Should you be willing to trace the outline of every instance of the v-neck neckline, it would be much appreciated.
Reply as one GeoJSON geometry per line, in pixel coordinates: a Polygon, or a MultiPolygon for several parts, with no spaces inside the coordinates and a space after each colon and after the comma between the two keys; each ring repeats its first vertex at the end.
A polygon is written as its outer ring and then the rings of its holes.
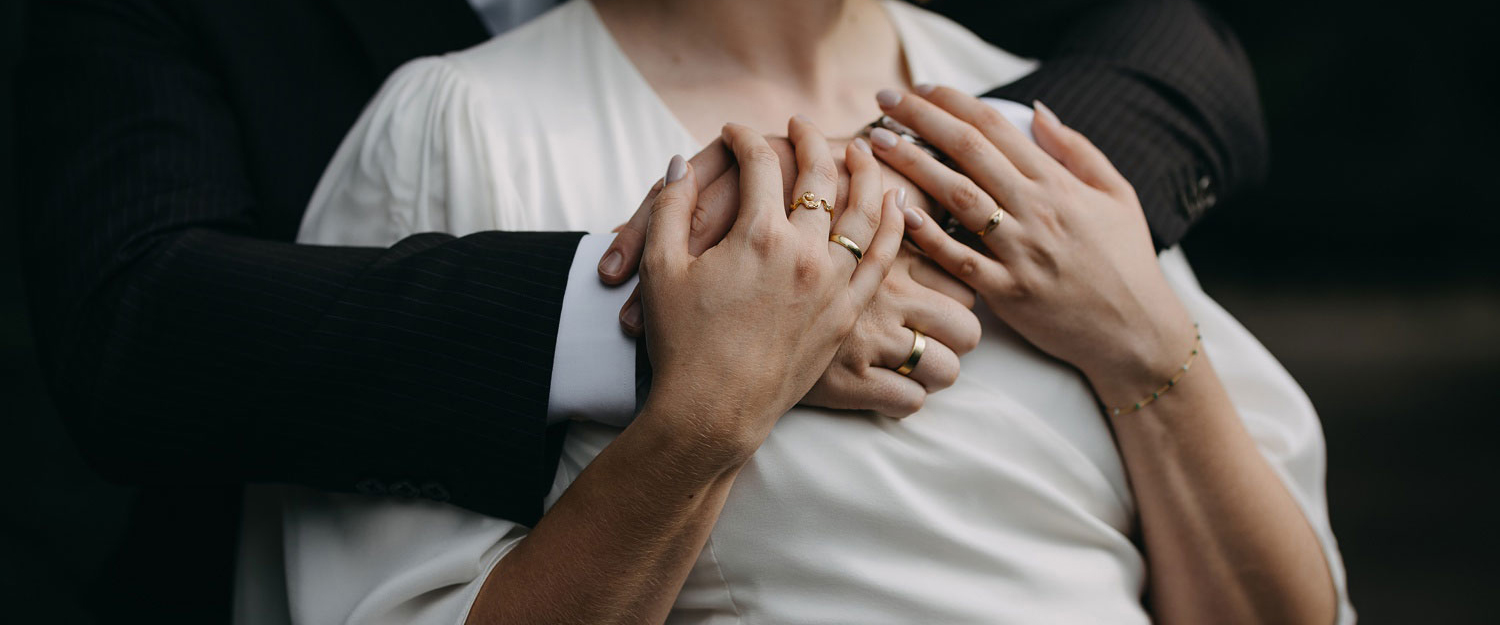
{"type": "MultiPolygon", "coordinates": [[[[660,114],[671,120],[679,135],[691,145],[702,146],[712,142],[715,137],[704,140],[697,138],[644,75],[634,61],[625,51],[598,13],[591,0],[572,0],[585,6],[588,21],[613,52],[613,59],[638,87],[648,94],[660,114]]],[[[896,33],[907,73],[913,84],[921,84],[927,73],[918,69],[923,65],[915,59],[911,48],[907,45],[908,37],[898,9],[890,5],[900,0],[880,0],[880,4],[896,33]]]]}

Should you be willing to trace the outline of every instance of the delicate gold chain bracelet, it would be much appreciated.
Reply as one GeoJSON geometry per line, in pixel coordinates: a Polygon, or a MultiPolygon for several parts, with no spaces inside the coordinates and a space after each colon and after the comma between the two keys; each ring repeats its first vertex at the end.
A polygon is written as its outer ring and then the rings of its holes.
{"type": "Polygon", "coordinates": [[[1177,373],[1162,386],[1148,396],[1130,406],[1123,408],[1115,408],[1110,411],[1112,416],[1128,415],[1140,410],[1154,401],[1171,389],[1186,375],[1202,348],[1202,337],[1197,323],[1195,321],[1195,344],[1189,357],[1177,373]]]}

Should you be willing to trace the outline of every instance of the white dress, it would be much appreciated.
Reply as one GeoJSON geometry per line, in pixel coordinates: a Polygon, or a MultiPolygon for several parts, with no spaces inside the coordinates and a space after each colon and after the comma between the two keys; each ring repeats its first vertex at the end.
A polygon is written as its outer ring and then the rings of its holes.
{"type": "MultiPolygon", "coordinates": [[[[801,407],[785,415],[739,478],[669,617],[669,623],[1142,623],[1145,574],[1131,491],[1111,434],[1087,384],[1073,369],[1040,353],[983,311],[984,337],[964,359],[956,385],[931,396],[922,412],[900,421],[801,407]]],[[[692,154],[700,148],[613,41],[588,1],[574,0],[524,26],[467,51],[410,62],[391,77],[340,147],[315,193],[299,238],[309,243],[383,245],[421,231],[560,230],[606,232],[626,219],[673,154],[692,154]]],[[[488,570],[525,536],[528,528],[445,505],[313,492],[307,489],[259,487],[250,496],[237,596],[241,623],[461,623],[488,570]]],[[[1341,560],[1328,523],[1324,490],[1324,445],[1316,413],[1296,383],[1249,333],[1202,292],[1179,249],[1160,257],[1168,278],[1200,324],[1205,345],[1251,434],[1305,512],[1321,540],[1339,589],[1342,622],[1351,622],[1341,560]]],[[[1036,65],[995,48],[950,21],[904,2],[888,2],[914,81],[950,85],[974,94],[1023,76],[1036,65]]],[[[573,423],[547,506],[619,432],[605,425],[573,423]]]]}

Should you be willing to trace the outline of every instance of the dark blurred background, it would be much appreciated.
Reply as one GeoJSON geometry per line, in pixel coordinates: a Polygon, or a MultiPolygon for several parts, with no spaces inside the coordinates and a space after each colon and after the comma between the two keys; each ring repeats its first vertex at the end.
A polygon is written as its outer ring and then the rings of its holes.
{"type": "MultiPolygon", "coordinates": [[[[1209,2],[1237,29],[1257,68],[1273,143],[1273,173],[1268,187],[1240,202],[1222,205],[1184,243],[1207,290],[1261,339],[1303,385],[1322,415],[1328,446],[1328,489],[1333,524],[1348,567],[1351,593],[1365,623],[1494,622],[1488,593],[1500,585],[1497,542],[1486,502],[1495,491],[1496,386],[1500,384],[1500,203],[1491,189],[1500,170],[1500,129],[1493,112],[1499,77],[1493,4],[1443,1],[1385,5],[1357,1],[1223,0],[1209,2]]],[[[101,482],[85,467],[55,418],[35,361],[18,268],[15,163],[12,99],[14,65],[20,45],[21,3],[0,2],[0,476],[8,476],[0,516],[0,614],[45,614],[46,622],[86,622],[73,597],[95,574],[117,540],[130,505],[130,490],[101,482]]]]}

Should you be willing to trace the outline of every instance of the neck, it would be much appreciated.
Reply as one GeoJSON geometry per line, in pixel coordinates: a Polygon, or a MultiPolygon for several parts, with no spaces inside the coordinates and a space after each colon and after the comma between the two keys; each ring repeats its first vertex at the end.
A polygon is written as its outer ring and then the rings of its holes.
{"type": "Polygon", "coordinates": [[[753,79],[790,85],[816,93],[848,78],[850,74],[900,63],[900,47],[893,27],[875,0],[592,0],[607,26],[630,54],[652,49],[683,74],[682,80],[714,82],[753,79]]]}

